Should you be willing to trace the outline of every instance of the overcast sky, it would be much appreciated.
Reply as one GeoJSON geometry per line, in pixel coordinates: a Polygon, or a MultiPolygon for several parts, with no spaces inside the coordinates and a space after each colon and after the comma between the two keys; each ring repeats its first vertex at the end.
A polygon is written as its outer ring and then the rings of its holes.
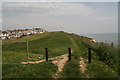
{"type": "Polygon", "coordinates": [[[0,0],[3,2],[119,2],[119,0],[0,0]]]}
{"type": "MultiPolygon", "coordinates": [[[[100,33],[113,33],[118,31],[118,3],[116,2],[70,2],[72,3],[64,2],[59,3],[57,2],[17,2],[5,2],[2,4],[3,12],[2,10],[3,15],[2,22],[2,28],[3,30],[12,29],[18,29],[27,28],[40,27],[49,31],[56,31],[56,30],[76,33],[78,34],[82,34],[89,33],[87,34],[100,33]]],[[[8,0],[4,0],[6,1],[8,0]]]]}

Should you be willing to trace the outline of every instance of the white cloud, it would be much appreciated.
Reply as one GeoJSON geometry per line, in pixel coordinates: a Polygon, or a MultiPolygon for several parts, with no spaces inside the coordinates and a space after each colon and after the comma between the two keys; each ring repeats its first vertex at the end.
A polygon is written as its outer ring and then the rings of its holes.
{"type": "Polygon", "coordinates": [[[47,3],[4,3],[4,7],[3,8],[5,12],[5,14],[11,15],[8,13],[15,14],[13,13],[19,14],[23,14],[35,16],[39,16],[54,15],[76,15],[85,16],[90,15],[95,13],[95,9],[94,9],[90,7],[88,7],[82,3],[54,3],[51,2],[47,3]]]}

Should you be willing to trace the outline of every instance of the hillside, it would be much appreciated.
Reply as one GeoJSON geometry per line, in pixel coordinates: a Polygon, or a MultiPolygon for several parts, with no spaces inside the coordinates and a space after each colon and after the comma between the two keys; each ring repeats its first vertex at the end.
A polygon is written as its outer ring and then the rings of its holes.
{"type": "Polygon", "coordinates": [[[106,44],[105,44],[90,42],[90,38],[84,37],[85,36],[80,36],[75,34],[71,34],[60,31],[61,32],[47,32],[40,34],[33,35],[19,39],[5,40],[3,42],[2,47],[3,53],[2,51],[3,65],[3,74],[2,72],[3,78],[117,78],[118,76],[118,65],[117,58],[118,60],[117,53],[117,48],[111,47],[110,45],[106,44]],[[29,41],[29,59],[26,58],[26,44],[23,42],[16,43],[13,41],[29,41]],[[88,63],[88,47],[90,46],[92,50],[92,64],[88,63]],[[72,52],[71,61],[65,61],[67,60],[68,48],[72,48],[72,52]],[[45,48],[48,48],[49,59],[51,59],[48,61],[44,61],[45,57],[45,48]],[[22,62],[27,63],[25,64],[21,64],[22,62]]]}

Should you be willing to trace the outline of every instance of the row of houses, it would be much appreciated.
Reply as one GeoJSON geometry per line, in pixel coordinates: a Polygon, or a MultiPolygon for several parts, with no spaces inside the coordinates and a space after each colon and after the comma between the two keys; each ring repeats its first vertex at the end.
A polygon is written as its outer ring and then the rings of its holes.
{"type": "Polygon", "coordinates": [[[12,30],[0,31],[0,39],[6,39],[19,38],[30,35],[37,34],[45,32],[47,32],[41,28],[34,28],[32,29],[22,29],[12,30]]]}

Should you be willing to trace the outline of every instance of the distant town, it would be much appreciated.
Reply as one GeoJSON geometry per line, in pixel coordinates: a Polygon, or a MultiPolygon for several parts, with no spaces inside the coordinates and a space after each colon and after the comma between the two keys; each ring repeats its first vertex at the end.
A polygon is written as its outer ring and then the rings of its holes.
{"type": "Polygon", "coordinates": [[[10,39],[17,38],[17,39],[27,36],[31,35],[38,34],[46,32],[44,29],[40,28],[35,28],[31,29],[19,29],[11,30],[1,31],[0,29],[0,39],[4,39],[2,40],[6,39],[10,39]]]}

